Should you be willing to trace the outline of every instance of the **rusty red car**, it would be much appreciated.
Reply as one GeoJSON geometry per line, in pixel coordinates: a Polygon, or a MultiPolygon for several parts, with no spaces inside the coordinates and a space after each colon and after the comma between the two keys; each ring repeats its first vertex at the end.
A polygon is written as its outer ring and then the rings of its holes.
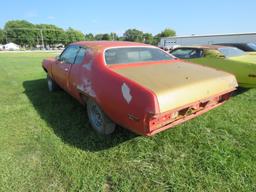
{"type": "Polygon", "coordinates": [[[117,124],[138,134],[150,136],[193,118],[210,110],[222,104],[227,101],[237,86],[237,82],[234,76],[225,72],[202,66],[185,62],[174,57],[168,53],[156,47],[140,43],[107,41],[93,42],[86,41],[69,44],[60,55],[55,58],[50,58],[43,60],[42,67],[47,74],[47,78],[49,91],[53,91],[60,87],[71,95],[86,107],[90,124],[99,134],[110,134],[114,131],[117,124]]]}

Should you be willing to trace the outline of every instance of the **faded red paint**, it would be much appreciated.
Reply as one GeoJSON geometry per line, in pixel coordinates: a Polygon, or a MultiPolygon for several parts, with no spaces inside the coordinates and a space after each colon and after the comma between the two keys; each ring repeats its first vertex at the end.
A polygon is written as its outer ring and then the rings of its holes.
{"type": "MultiPolygon", "coordinates": [[[[175,109],[163,114],[160,113],[158,102],[155,93],[133,81],[120,75],[112,70],[112,68],[120,68],[127,67],[127,65],[119,65],[107,66],[104,61],[104,55],[103,53],[106,48],[113,47],[136,46],[149,46],[144,44],[128,42],[110,42],[79,42],[72,44],[90,48],[90,53],[86,55],[81,64],[75,65],[61,63],[55,59],[50,58],[43,61],[43,67],[52,79],[58,83],[58,85],[75,98],[82,104],[85,104],[85,98],[93,98],[107,115],[111,119],[116,123],[139,134],[149,136],[174,126],[197,116],[224,103],[230,96],[234,89],[215,95],[211,98],[207,98],[208,104],[203,106],[201,101],[175,109]],[[124,99],[121,90],[122,84],[125,82],[132,91],[133,99],[128,105],[124,99]],[[183,110],[192,106],[195,110],[192,114],[185,114],[174,119],[168,119],[169,116],[177,111],[181,112],[183,110]],[[152,122],[157,119],[157,125],[153,125],[152,122]]],[[[149,62],[132,65],[134,67],[147,64],[157,64],[154,62],[149,62]]],[[[168,61],[159,61],[158,63],[171,63],[168,61]]],[[[172,62],[179,62],[179,60],[173,60],[172,62]]]]}

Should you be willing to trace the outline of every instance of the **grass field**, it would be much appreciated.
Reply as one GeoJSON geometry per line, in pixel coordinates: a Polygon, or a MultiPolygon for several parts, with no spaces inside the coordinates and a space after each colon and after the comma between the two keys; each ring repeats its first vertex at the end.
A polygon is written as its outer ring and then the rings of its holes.
{"type": "Polygon", "coordinates": [[[72,98],[64,92],[48,93],[45,78],[45,74],[41,68],[41,60],[46,57],[54,55],[49,53],[1,53],[0,58],[0,191],[128,191],[151,191],[240,191],[256,191],[256,89],[241,92],[231,99],[228,103],[193,120],[161,133],[153,137],[141,137],[120,128],[111,136],[107,137],[98,136],[89,126],[85,109],[72,98]]]}

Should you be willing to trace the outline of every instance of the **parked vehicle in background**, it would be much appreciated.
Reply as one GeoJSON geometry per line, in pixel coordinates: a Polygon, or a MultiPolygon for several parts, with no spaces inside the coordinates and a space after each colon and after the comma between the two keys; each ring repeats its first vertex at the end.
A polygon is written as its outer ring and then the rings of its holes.
{"type": "Polygon", "coordinates": [[[256,43],[224,43],[220,44],[217,45],[229,46],[234,47],[235,47],[251,54],[252,52],[252,54],[256,54],[256,43]]]}
{"type": "Polygon", "coordinates": [[[183,59],[187,59],[192,62],[207,66],[213,67],[217,69],[220,69],[224,71],[229,72],[235,75],[239,84],[239,86],[249,88],[256,87],[256,55],[249,55],[245,52],[239,49],[234,47],[230,47],[222,46],[214,45],[216,46],[181,46],[169,52],[176,57],[183,59]]]}
{"type": "Polygon", "coordinates": [[[228,73],[194,64],[189,64],[183,61],[176,59],[168,53],[156,47],[140,43],[124,42],[75,42],[68,46],[58,58],[50,58],[43,61],[42,66],[47,74],[48,83],[48,87],[51,92],[59,86],[73,96],[82,104],[87,104],[87,110],[90,123],[95,130],[102,134],[108,134],[113,133],[116,123],[139,134],[150,136],[193,118],[210,110],[224,103],[230,96],[237,86],[236,80],[234,76],[228,73]]]}
{"type": "Polygon", "coordinates": [[[9,51],[15,51],[20,50],[20,46],[14,43],[8,43],[3,46],[4,50],[9,51]]]}
{"type": "Polygon", "coordinates": [[[166,49],[170,50],[174,48],[174,46],[178,46],[205,45],[209,45],[227,43],[245,43],[256,42],[256,33],[233,33],[231,34],[223,34],[203,35],[195,35],[185,36],[167,37],[161,38],[161,39],[158,46],[163,48],[166,49]]]}

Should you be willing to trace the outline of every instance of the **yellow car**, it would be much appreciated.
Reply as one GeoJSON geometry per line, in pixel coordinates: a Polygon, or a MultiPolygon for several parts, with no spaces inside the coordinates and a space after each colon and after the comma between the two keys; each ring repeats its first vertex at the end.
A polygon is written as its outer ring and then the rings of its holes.
{"type": "Polygon", "coordinates": [[[220,43],[222,44],[217,44],[219,45],[233,47],[235,47],[244,51],[249,54],[256,55],[256,43],[220,43]]]}
{"type": "Polygon", "coordinates": [[[184,46],[173,49],[170,53],[176,57],[179,58],[188,60],[198,64],[211,67],[225,71],[234,74],[236,77],[240,87],[249,88],[256,88],[256,55],[249,54],[239,49],[234,47],[230,47],[215,45],[208,45],[206,46],[184,46]]]}

